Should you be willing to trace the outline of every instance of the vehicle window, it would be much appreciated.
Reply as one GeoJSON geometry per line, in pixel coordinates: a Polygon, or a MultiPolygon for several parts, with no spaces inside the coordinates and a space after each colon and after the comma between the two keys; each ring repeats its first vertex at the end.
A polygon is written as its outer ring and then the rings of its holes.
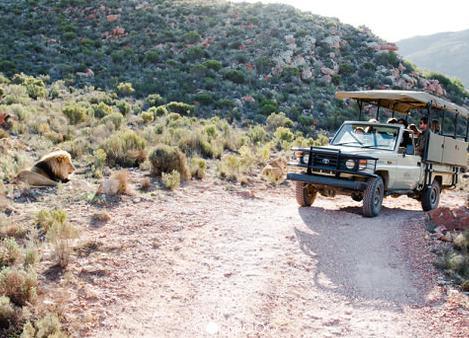
{"type": "Polygon", "coordinates": [[[399,131],[399,127],[383,126],[378,126],[375,124],[368,124],[370,125],[362,124],[357,125],[351,124],[344,124],[341,128],[332,142],[333,145],[338,145],[368,148],[373,148],[385,150],[394,150],[398,137],[399,131]]]}

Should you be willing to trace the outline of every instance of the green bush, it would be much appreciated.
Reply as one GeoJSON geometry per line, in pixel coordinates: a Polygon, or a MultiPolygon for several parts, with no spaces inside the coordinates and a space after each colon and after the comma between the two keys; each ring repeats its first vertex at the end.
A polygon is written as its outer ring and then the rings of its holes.
{"type": "Polygon", "coordinates": [[[216,60],[208,60],[203,63],[203,64],[206,68],[211,69],[215,71],[219,71],[222,67],[222,63],[220,61],[216,60]]]}
{"type": "Polygon", "coordinates": [[[146,141],[134,131],[127,129],[123,130],[120,130],[115,133],[102,144],[102,148],[106,153],[108,165],[112,166],[119,165],[125,167],[137,166],[146,159],[145,153],[146,141]]]}
{"type": "Polygon", "coordinates": [[[54,209],[52,210],[42,210],[37,213],[36,218],[36,223],[42,231],[46,233],[53,227],[65,224],[67,220],[67,214],[64,210],[60,209],[54,209]]]}
{"type": "Polygon", "coordinates": [[[168,114],[168,111],[165,106],[159,106],[155,107],[151,107],[148,111],[153,113],[154,117],[159,117],[164,116],[168,114]]]}
{"type": "Polygon", "coordinates": [[[121,114],[126,115],[131,112],[131,106],[128,102],[121,100],[119,100],[116,104],[116,106],[121,114]]]}
{"type": "Polygon", "coordinates": [[[172,112],[177,113],[181,115],[192,115],[194,112],[194,106],[192,105],[181,102],[171,102],[165,105],[168,112],[172,112]]]}
{"type": "Polygon", "coordinates": [[[147,123],[154,121],[155,115],[153,112],[149,110],[150,111],[144,112],[141,115],[141,116],[144,122],[147,123]]]}
{"type": "Polygon", "coordinates": [[[165,188],[169,189],[170,190],[175,190],[178,186],[179,188],[181,180],[181,176],[180,174],[177,170],[173,170],[171,173],[167,173],[163,172],[161,176],[162,182],[165,188]]]}
{"type": "Polygon", "coordinates": [[[243,84],[245,81],[245,76],[243,72],[235,69],[230,69],[226,71],[225,70],[224,75],[225,79],[227,79],[237,84],[243,84]]]}
{"type": "Polygon", "coordinates": [[[105,124],[109,123],[109,122],[113,124],[116,130],[120,128],[124,121],[124,118],[122,114],[121,113],[113,112],[108,115],[103,117],[100,122],[100,123],[105,124]]]}
{"type": "Polygon", "coordinates": [[[95,105],[93,105],[94,116],[98,118],[102,118],[105,116],[110,114],[114,112],[114,110],[112,106],[110,106],[103,102],[99,102],[99,104],[95,105]]]}
{"type": "Polygon", "coordinates": [[[256,126],[251,126],[247,133],[247,135],[252,143],[254,144],[258,144],[263,143],[268,139],[268,135],[265,129],[260,125],[254,125],[256,126]]]}
{"type": "Polygon", "coordinates": [[[164,99],[158,94],[151,94],[146,97],[145,102],[148,106],[152,107],[156,107],[161,105],[164,104],[164,99]]]}
{"type": "Polygon", "coordinates": [[[125,96],[130,95],[135,92],[135,91],[131,83],[127,82],[122,82],[117,85],[117,92],[121,95],[125,96]]]}
{"type": "Polygon", "coordinates": [[[63,112],[63,113],[69,120],[71,124],[75,124],[83,122],[87,120],[88,116],[88,112],[87,108],[80,104],[76,103],[71,103],[64,107],[63,112]]]}
{"type": "Polygon", "coordinates": [[[284,127],[289,128],[293,127],[293,121],[287,117],[286,116],[283,112],[279,112],[281,113],[272,113],[272,114],[268,116],[266,123],[267,127],[267,130],[271,131],[275,131],[278,127],[284,127]]]}
{"type": "Polygon", "coordinates": [[[196,157],[192,157],[190,163],[191,175],[197,179],[202,179],[206,176],[207,163],[204,159],[196,157]]]}
{"type": "Polygon", "coordinates": [[[47,98],[47,90],[43,81],[43,80],[30,76],[20,73],[22,74],[15,74],[13,78],[13,82],[24,86],[29,96],[34,99],[43,98],[47,98]]]}
{"type": "Polygon", "coordinates": [[[151,166],[151,173],[156,176],[160,176],[164,173],[170,173],[174,170],[180,173],[180,177],[183,181],[188,180],[192,177],[191,176],[186,157],[178,148],[162,144],[155,147],[150,154],[149,159],[151,166]]]}
{"type": "Polygon", "coordinates": [[[34,324],[34,326],[31,322],[27,322],[23,329],[23,333],[21,334],[21,338],[67,338],[69,337],[62,329],[60,321],[57,315],[48,313],[44,317],[37,320],[34,324]]]}

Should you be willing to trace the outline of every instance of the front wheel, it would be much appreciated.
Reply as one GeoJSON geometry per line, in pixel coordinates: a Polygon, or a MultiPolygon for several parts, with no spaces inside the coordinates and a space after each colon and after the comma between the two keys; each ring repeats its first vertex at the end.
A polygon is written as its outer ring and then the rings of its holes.
{"type": "Polygon", "coordinates": [[[301,181],[297,181],[296,184],[296,199],[298,203],[301,207],[308,207],[312,205],[316,197],[317,193],[317,192],[313,187],[312,185],[301,181]]]}
{"type": "Polygon", "coordinates": [[[429,211],[434,209],[437,208],[439,203],[440,197],[441,188],[439,182],[435,180],[430,186],[424,188],[424,189],[421,194],[421,201],[422,209],[425,211],[429,211]]]}
{"type": "Polygon", "coordinates": [[[370,179],[366,188],[363,194],[363,215],[366,217],[375,217],[379,215],[384,197],[384,185],[383,181],[381,177],[376,177],[370,179]]]}

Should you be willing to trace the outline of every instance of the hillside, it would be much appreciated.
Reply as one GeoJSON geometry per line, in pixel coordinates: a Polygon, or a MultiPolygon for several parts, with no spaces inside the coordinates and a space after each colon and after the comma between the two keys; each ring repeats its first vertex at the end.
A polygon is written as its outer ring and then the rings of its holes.
{"type": "Polygon", "coordinates": [[[420,67],[430,70],[441,72],[450,76],[455,77],[461,80],[465,87],[469,87],[469,30],[463,31],[442,33],[426,36],[418,36],[397,42],[401,54],[408,59],[420,67]]]}
{"type": "Polygon", "coordinates": [[[436,77],[437,81],[426,79],[415,69],[394,52],[395,46],[382,41],[365,28],[359,29],[341,23],[336,19],[321,17],[283,5],[231,4],[224,1],[125,1],[121,0],[105,1],[64,0],[55,2],[37,0],[33,1],[8,1],[0,3],[0,71],[9,76],[20,71],[32,75],[47,74],[47,81],[65,80],[67,84],[81,87],[91,85],[104,89],[113,89],[121,81],[131,82],[138,98],[157,92],[167,101],[181,101],[195,104],[197,116],[222,115],[231,120],[249,119],[262,123],[271,112],[284,111],[299,126],[334,128],[351,113],[332,97],[337,88],[344,89],[391,88],[424,89],[440,95],[446,94],[455,102],[461,104],[469,99],[461,87],[443,77],[436,77]]]}

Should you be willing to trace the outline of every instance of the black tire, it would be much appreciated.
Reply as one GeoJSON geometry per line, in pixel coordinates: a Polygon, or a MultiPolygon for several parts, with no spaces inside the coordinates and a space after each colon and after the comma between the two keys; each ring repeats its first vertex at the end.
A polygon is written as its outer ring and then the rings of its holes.
{"type": "Polygon", "coordinates": [[[296,181],[296,199],[298,203],[301,207],[308,207],[312,205],[316,197],[318,191],[314,190],[314,189],[312,185],[301,181],[296,181]]]}
{"type": "Polygon", "coordinates": [[[383,181],[381,177],[377,177],[369,179],[367,187],[363,194],[363,215],[366,217],[375,217],[379,215],[384,197],[384,185],[383,181]]]}
{"type": "Polygon", "coordinates": [[[353,193],[352,192],[351,197],[354,201],[361,202],[363,199],[363,194],[361,193],[353,193]]]}
{"type": "Polygon", "coordinates": [[[441,187],[438,181],[434,180],[433,183],[429,187],[425,187],[422,192],[420,198],[421,196],[421,203],[423,211],[429,211],[434,209],[438,207],[439,201],[440,199],[441,187]]]}

